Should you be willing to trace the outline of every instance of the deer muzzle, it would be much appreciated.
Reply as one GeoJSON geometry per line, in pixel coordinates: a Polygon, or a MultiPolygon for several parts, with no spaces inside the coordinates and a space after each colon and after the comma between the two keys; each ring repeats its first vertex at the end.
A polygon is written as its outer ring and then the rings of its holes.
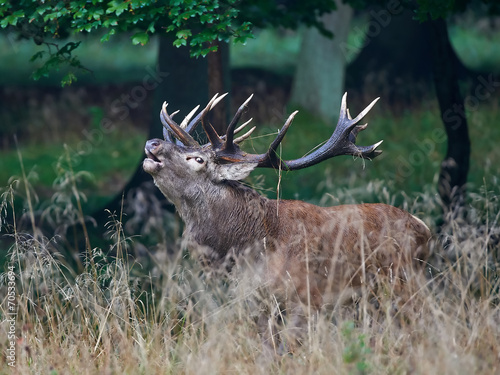
{"type": "Polygon", "coordinates": [[[145,147],[146,158],[143,163],[143,169],[147,172],[151,174],[156,173],[162,168],[163,164],[158,156],[158,152],[161,147],[162,141],[158,139],[147,140],[145,147]]]}

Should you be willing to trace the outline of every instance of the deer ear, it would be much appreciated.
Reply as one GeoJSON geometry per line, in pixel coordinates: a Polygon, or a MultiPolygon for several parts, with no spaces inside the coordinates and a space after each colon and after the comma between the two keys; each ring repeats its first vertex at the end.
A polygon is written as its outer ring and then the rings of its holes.
{"type": "Polygon", "coordinates": [[[257,167],[257,163],[235,163],[231,164],[221,164],[217,165],[216,174],[218,181],[229,180],[241,180],[245,178],[257,167]]]}

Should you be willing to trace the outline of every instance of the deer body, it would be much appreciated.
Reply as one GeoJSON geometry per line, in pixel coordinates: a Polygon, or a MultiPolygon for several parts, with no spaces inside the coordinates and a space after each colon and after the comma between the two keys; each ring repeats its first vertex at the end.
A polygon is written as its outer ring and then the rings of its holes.
{"type": "Polygon", "coordinates": [[[188,125],[192,112],[179,127],[163,107],[161,115],[165,128],[165,140],[154,139],[147,142],[144,169],[153,176],[155,183],[165,196],[174,204],[185,224],[184,237],[192,249],[201,252],[202,261],[213,269],[225,268],[229,259],[242,257],[259,271],[257,277],[281,299],[307,302],[317,309],[332,302],[347,288],[356,288],[379,275],[387,275],[395,281],[403,278],[404,268],[425,260],[428,254],[427,245],[430,233],[424,223],[405,211],[383,204],[347,205],[323,208],[300,201],[267,199],[239,182],[257,167],[276,167],[280,162],[283,169],[303,168],[339,154],[357,155],[368,158],[378,156],[377,144],[369,147],[354,146],[355,136],[367,125],[355,125],[371,106],[355,119],[351,119],[343,101],[339,125],[329,141],[312,155],[301,159],[285,162],[278,160],[274,152],[291,122],[291,116],[266,154],[250,155],[241,151],[237,144],[241,139],[233,140],[235,124],[248,101],[242,105],[228,129],[225,140],[217,135],[203,120],[204,116],[214,105],[215,96],[207,107],[188,125]],[[201,146],[188,134],[200,120],[210,140],[210,145],[201,146]],[[183,143],[176,143],[170,137],[171,133],[183,143]],[[340,125],[342,121],[349,125],[343,129],[340,125]]]}

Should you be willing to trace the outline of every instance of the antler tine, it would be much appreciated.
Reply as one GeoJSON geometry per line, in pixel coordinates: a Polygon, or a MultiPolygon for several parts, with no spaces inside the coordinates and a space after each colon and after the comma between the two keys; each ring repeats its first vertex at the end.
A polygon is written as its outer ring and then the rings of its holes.
{"type": "Polygon", "coordinates": [[[173,119],[173,118],[176,114],[180,112],[180,110],[178,110],[174,111],[171,115],[170,113],[170,119],[174,120],[173,119]]]}
{"type": "MultiPolygon", "coordinates": [[[[164,127],[167,131],[168,136],[168,131],[172,131],[175,137],[181,141],[185,146],[199,147],[199,144],[183,129],[177,124],[167,112],[167,107],[168,105],[165,101],[160,112],[160,118],[162,123],[164,127]]],[[[178,112],[177,110],[173,115],[178,112]]],[[[170,140],[172,138],[168,137],[170,140]]],[[[164,134],[165,137],[165,131],[164,134]]],[[[167,137],[164,138],[167,139],[167,137]]]]}
{"type": "Polygon", "coordinates": [[[187,129],[186,128],[191,118],[196,112],[199,109],[200,105],[198,105],[187,115],[181,123],[180,125],[183,129],[187,129]]]}
{"type": "MultiPolygon", "coordinates": [[[[298,111],[294,111],[288,118],[282,128],[279,132],[277,136],[271,144],[263,159],[259,161],[258,167],[272,167],[274,168],[279,166],[278,159],[276,151],[279,145],[282,141],[284,139],[285,135],[293,121],[294,118],[298,111]]],[[[289,169],[286,166],[285,169],[289,169]]]]}
{"type": "MultiPolygon", "coordinates": [[[[245,140],[250,137],[250,136],[254,131],[256,128],[256,126],[254,126],[246,133],[239,137],[235,139],[234,140],[234,144],[239,144],[243,142],[245,140]]],[[[236,131],[235,132],[236,134],[236,131]]]]}
{"type": "Polygon", "coordinates": [[[341,123],[346,121],[346,116],[348,120],[352,120],[351,119],[348,109],[347,108],[346,98],[347,100],[347,93],[346,91],[342,97],[341,104],[341,105],[338,123],[341,123]]]}
{"type": "MultiPolygon", "coordinates": [[[[354,124],[355,124],[364,118],[366,115],[372,108],[377,102],[380,98],[381,97],[377,97],[360,113],[356,117],[355,119],[351,120],[354,124]]],[[[345,93],[345,97],[347,94],[348,93],[345,93]]],[[[363,130],[362,128],[361,130],[363,130]]]]}
{"type": "Polygon", "coordinates": [[[170,134],[169,128],[163,124],[163,136],[165,141],[172,143],[174,142],[170,134]]]}
{"type": "Polygon", "coordinates": [[[279,145],[283,139],[285,135],[293,121],[294,118],[299,111],[297,110],[290,114],[289,116],[281,130],[279,131],[278,135],[275,139],[271,144],[269,149],[268,152],[272,150],[272,151],[276,151],[279,145]]]}
{"type": "MultiPolygon", "coordinates": [[[[290,115],[280,131],[279,131],[277,136],[271,144],[267,152],[263,154],[249,154],[240,150],[238,147],[234,147],[234,145],[239,143],[246,139],[252,134],[256,127],[254,127],[244,135],[238,138],[233,141],[233,148],[229,150],[225,148],[216,151],[218,159],[222,162],[229,162],[233,163],[237,162],[256,163],[258,167],[276,168],[281,164],[283,167],[283,162],[279,161],[276,152],[277,149],[284,137],[294,118],[298,111],[295,111],[290,115]]],[[[284,169],[288,169],[285,165],[284,169]]],[[[249,121],[243,125],[246,125],[249,121]]],[[[241,126],[238,130],[243,127],[241,126]]]]}
{"type": "Polygon", "coordinates": [[[212,98],[207,105],[189,124],[186,129],[188,133],[192,131],[197,124],[201,121],[204,130],[211,144],[214,149],[219,149],[223,143],[220,137],[215,130],[211,124],[206,122],[205,119],[206,114],[223,98],[227,95],[227,93],[220,96],[220,98],[217,92],[212,98]]]}
{"type": "MultiPolygon", "coordinates": [[[[217,92],[212,98],[204,109],[192,120],[189,123],[186,127],[186,132],[191,133],[199,122],[203,120],[204,116],[208,113],[213,106],[213,104],[216,100],[218,96],[217,92]]],[[[224,94],[219,98],[223,98],[223,97],[228,94],[224,94]]],[[[198,105],[197,110],[199,107],[198,105]]]]}
{"type": "Polygon", "coordinates": [[[234,133],[235,135],[241,132],[253,119],[254,118],[250,118],[249,120],[244,123],[234,130],[234,133]]]}
{"type": "MultiPolygon", "coordinates": [[[[234,130],[234,135],[235,135],[241,132],[253,119],[254,118],[250,118],[249,120],[244,123],[234,130]]],[[[222,135],[221,138],[223,140],[227,139],[226,138],[226,135],[222,135]]],[[[234,141],[235,144],[238,144],[236,143],[238,142],[234,141]]]]}
{"type": "Polygon", "coordinates": [[[375,144],[370,146],[358,146],[358,148],[361,154],[361,157],[365,158],[370,160],[376,157],[382,153],[382,150],[375,149],[379,146],[379,145],[383,143],[383,139],[375,144]]]}
{"type": "Polygon", "coordinates": [[[355,143],[357,134],[368,126],[368,124],[356,125],[371,109],[381,97],[375,99],[354,119],[352,119],[348,108],[346,103],[347,93],[348,92],[344,93],[342,100],[341,110],[338,123],[336,128],[331,138],[339,139],[343,138],[348,137],[350,142],[355,143]]]}
{"type": "Polygon", "coordinates": [[[357,125],[353,128],[352,129],[349,135],[349,140],[354,143],[356,142],[356,138],[359,133],[360,132],[364,130],[365,130],[368,125],[369,124],[364,124],[362,125],[357,125]]]}
{"type": "MultiPolygon", "coordinates": [[[[180,111],[181,110],[178,110],[174,111],[174,112],[170,114],[170,118],[173,119],[175,115],[179,113],[180,111]]],[[[175,142],[178,144],[183,144],[183,142],[178,139],[175,139],[175,142]]],[[[182,123],[181,123],[180,127],[183,128],[182,123]]]]}
{"type": "Polygon", "coordinates": [[[231,121],[227,128],[226,137],[224,148],[229,150],[233,148],[233,142],[234,138],[235,130],[234,131],[236,125],[240,119],[244,111],[247,107],[249,103],[253,96],[253,94],[251,94],[247,100],[239,107],[235,115],[231,121]]]}
{"type": "Polygon", "coordinates": [[[347,98],[347,92],[345,92],[342,98],[341,106],[338,124],[345,123],[350,123],[349,126],[358,122],[367,114],[380,98],[381,97],[378,97],[371,102],[355,119],[352,119],[346,102],[347,98]]]}
{"type": "Polygon", "coordinates": [[[210,106],[209,110],[213,109],[222,99],[228,95],[228,93],[225,93],[218,97],[217,98],[218,92],[212,99],[209,104],[210,104],[210,106]]]}
{"type": "MultiPolygon", "coordinates": [[[[170,117],[173,121],[174,116],[181,111],[179,110],[178,110],[174,111],[174,112],[170,114],[170,117]]],[[[175,138],[175,134],[174,137],[174,139],[175,143],[180,144],[182,144],[182,142],[178,139],[175,138]]],[[[171,134],[171,131],[167,130],[167,133],[170,134],[171,134]]],[[[165,126],[164,129],[165,131],[165,126]]]]}

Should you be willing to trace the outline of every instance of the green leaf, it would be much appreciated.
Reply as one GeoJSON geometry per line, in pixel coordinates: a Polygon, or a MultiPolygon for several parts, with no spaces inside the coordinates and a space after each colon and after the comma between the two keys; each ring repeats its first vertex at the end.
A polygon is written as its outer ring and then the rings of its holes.
{"type": "Polygon", "coordinates": [[[94,11],[92,15],[95,20],[101,19],[99,18],[104,14],[104,10],[102,9],[98,9],[94,11]]]}
{"type": "Polygon", "coordinates": [[[180,30],[176,33],[176,37],[180,39],[186,39],[192,35],[191,30],[187,29],[183,29],[185,30],[180,30]]]}
{"type": "Polygon", "coordinates": [[[216,16],[210,13],[205,13],[200,16],[200,21],[202,24],[206,23],[210,23],[214,22],[217,18],[216,16]]]}
{"type": "Polygon", "coordinates": [[[7,27],[9,25],[16,26],[18,19],[24,17],[24,11],[17,11],[12,14],[6,17],[0,21],[0,26],[3,28],[7,27]]]}
{"type": "Polygon", "coordinates": [[[8,19],[11,16],[8,16],[6,17],[0,21],[0,25],[2,28],[6,28],[10,23],[8,19]]]}
{"type": "Polygon", "coordinates": [[[85,8],[84,10],[83,8],[75,12],[74,16],[73,17],[74,19],[83,18],[87,12],[85,8]]]}
{"type": "Polygon", "coordinates": [[[176,39],[173,43],[174,46],[178,48],[181,46],[186,46],[187,44],[186,40],[184,39],[176,39]]]}
{"type": "Polygon", "coordinates": [[[122,14],[126,9],[128,9],[129,4],[128,2],[118,1],[113,1],[107,4],[109,5],[108,9],[106,10],[106,14],[114,13],[118,16],[122,14]]]}
{"type": "Polygon", "coordinates": [[[80,46],[81,42],[68,42],[61,48],[59,50],[56,54],[57,55],[67,54],[71,55],[72,51],[79,47],[79,44],[80,46]]]}
{"type": "Polygon", "coordinates": [[[46,4],[48,5],[45,5],[38,7],[36,11],[39,13],[37,14],[43,15],[49,8],[50,10],[52,6],[50,4],[46,4]]]}
{"type": "Polygon", "coordinates": [[[61,82],[61,86],[63,87],[67,85],[71,85],[72,83],[77,81],[77,78],[75,74],[71,72],[69,72],[62,78],[61,82]]]}
{"type": "Polygon", "coordinates": [[[135,33],[132,37],[131,36],[132,42],[135,45],[139,44],[144,45],[148,43],[149,39],[149,35],[145,32],[135,33]]]}
{"type": "Polygon", "coordinates": [[[35,53],[30,59],[31,63],[32,62],[38,59],[41,59],[46,52],[44,51],[39,51],[35,53]]]}
{"type": "Polygon", "coordinates": [[[147,29],[147,32],[151,32],[150,33],[154,34],[155,30],[155,26],[154,28],[155,23],[154,21],[150,23],[147,29]]]}
{"type": "Polygon", "coordinates": [[[128,2],[122,2],[116,9],[115,14],[118,16],[124,12],[126,10],[127,10],[129,5],[128,2]]]}
{"type": "Polygon", "coordinates": [[[113,27],[111,30],[110,28],[110,31],[101,37],[100,41],[103,42],[109,41],[110,37],[116,33],[116,31],[113,27]]]}
{"type": "Polygon", "coordinates": [[[103,27],[109,28],[107,27],[111,26],[117,26],[118,24],[117,19],[113,17],[111,17],[103,22],[103,27]]]}

